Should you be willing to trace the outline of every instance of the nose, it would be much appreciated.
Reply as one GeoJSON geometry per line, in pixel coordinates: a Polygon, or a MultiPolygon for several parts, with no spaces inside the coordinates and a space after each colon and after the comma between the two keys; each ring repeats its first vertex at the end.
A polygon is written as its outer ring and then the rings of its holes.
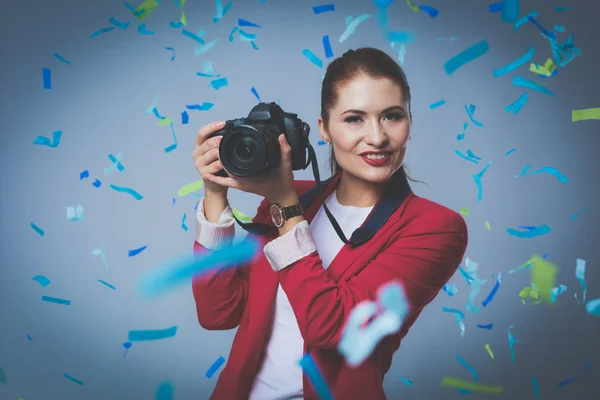
{"type": "Polygon", "coordinates": [[[368,131],[365,137],[365,142],[371,146],[375,148],[385,147],[388,139],[386,134],[381,123],[375,122],[372,126],[368,131]]]}

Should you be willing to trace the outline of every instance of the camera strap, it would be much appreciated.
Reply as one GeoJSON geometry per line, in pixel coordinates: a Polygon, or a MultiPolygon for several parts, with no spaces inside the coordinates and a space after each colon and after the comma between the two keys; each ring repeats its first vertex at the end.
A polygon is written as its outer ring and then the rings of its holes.
{"type": "MultiPolygon", "coordinates": [[[[401,167],[392,177],[386,185],[382,199],[379,200],[363,225],[355,230],[351,236],[350,240],[347,239],[338,223],[325,203],[323,201],[323,207],[327,216],[340,239],[344,243],[355,247],[365,243],[373,237],[383,226],[389,218],[402,203],[411,192],[410,185],[401,167]]],[[[333,178],[333,176],[321,184],[316,154],[311,144],[307,142],[309,157],[307,165],[312,163],[313,174],[317,185],[302,195],[299,200],[305,211],[310,205],[333,178]]],[[[241,221],[234,215],[235,219],[240,226],[249,233],[262,236],[267,235],[278,230],[275,226],[262,223],[245,223],[241,221]]]]}

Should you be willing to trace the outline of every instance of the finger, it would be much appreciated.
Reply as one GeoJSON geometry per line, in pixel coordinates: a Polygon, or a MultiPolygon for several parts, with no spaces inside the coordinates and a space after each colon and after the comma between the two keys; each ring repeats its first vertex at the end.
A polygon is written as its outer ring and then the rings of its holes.
{"type": "Polygon", "coordinates": [[[207,137],[211,134],[225,126],[225,121],[217,121],[210,123],[201,127],[198,133],[197,137],[196,146],[200,146],[205,142],[207,137]]]}
{"type": "Polygon", "coordinates": [[[207,140],[199,146],[197,147],[199,156],[202,156],[212,149],[216,149],[218,152],[218,148],[222,138],[221,136],[216,136],[207,140]]]}
{"type": "Polygon", "coordinates": [[[224,168],[220,161],[216,160],[208,165],[203,169],[203,173],[211,174],[215,174],[221,170],[225,169],[224,168]]]}
{"type": "Polygon", "coordinates": [[[241,189],[238,182],[234,179],[230,177],[224,177],[213,175],[215,174],[205,173],[207,174],[202,174],[202,178],[205,180],[212,182],[219,185],[236,189],[241,189]]]}
{"type": "Polygon", "coordinates": [[[287,162],[291,162],[291,147],[287,141],[285,134],[281,134],[279,137],[279,141],[281,150],[281,154],[282,160],[287,162]]]}

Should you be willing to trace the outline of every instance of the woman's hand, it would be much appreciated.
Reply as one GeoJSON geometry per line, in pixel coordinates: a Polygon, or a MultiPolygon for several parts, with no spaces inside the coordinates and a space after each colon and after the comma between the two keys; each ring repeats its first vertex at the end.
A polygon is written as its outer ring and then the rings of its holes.
{"type": "Polygon", "coordinates": [[[281,151],[281,157],[279,166],[271,170],[265,174],[253,177],[240,177],[234,176],[225,170],[230,177],[221,177],[213,174],[217,171],[203,171],[202,176],[206,183],[210,182],[216,185],[233,188],[250,193],[253,193],[266,198],[272,203],[280,203],[283,205],[289,205],[284,203],[294,201],[297,197],[293,182],[294,180],[291,158],[291,147],[288,143],[284,134],[281,134],[278,138],[281,151]]]}
{"type": "Polygon", "coordinates": [[[225,126],[225,121],[217,121],[208,124],[200,128],[197,137],[196,146],[193,152],[193,157],[195,166],[204,180],[205,194],[210,193],[227,196],[228,187],[220,184],[212,180],[206,180],[204,175],[212,175],[224,168],[219,160],[219,144],[222,137],[218,135],[207,140],[208,136],[225,126]]]}

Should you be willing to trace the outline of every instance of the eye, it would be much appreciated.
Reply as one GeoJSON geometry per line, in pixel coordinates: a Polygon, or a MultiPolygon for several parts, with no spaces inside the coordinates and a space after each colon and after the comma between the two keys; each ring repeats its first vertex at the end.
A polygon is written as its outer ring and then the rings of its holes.
{"type": "Polygon", "coordinates": [[[401,120],[404,116],[404,114],[402,113],[397,112],[395,113],[391,113],[386,115],[386,118],[388,118],[393,121],[397,121],[401,120]]]}
{"type": "Polygon", "coordinates": [[[345,119],[345,122],[350,123],[356,123],[361,121],[362,120],[360,116],[350,116],[345,119]]]}

